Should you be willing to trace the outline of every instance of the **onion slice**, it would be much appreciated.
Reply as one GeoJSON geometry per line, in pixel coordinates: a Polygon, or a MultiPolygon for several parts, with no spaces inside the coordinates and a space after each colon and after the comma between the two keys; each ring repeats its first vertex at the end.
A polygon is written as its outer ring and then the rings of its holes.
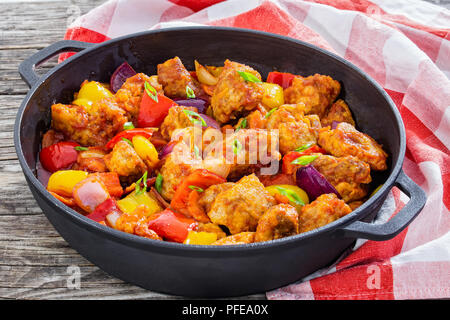
{"type": "Polygon", "coordinates": [[[206,127],[212,127],[212,128],[220,130],[221,128],[218,122],[216,121],[212,118],[204,114],[199,114],[201,118],[205,121],[206,125],[206,127]]]}
{"type": "Polygon", "coordinates": [[[341,197],[338,191],[328,182],[326,178],[311,165],[301,167],[297,170],[296,175],[296,182],[297,186],[304,190],[308,195],[311,202],[321,195],[324,194],[335,193],[340,199],[341,197]]]}
{"type": "Polygon", "coordinates": [[[205,113],[203,112],[207,109],[206,108],[207,101],[204,100],[199,98],[186,99],[178,98],[179,99],[174,99],[174,100],[177,104],[182,106],[193,107],[197,108],[198,112],[201,113],[205,113]]]}
{"type": "Polygon", "coordinates": [[[110,88],[113,93],[115,93],[120,89],[127,79],[135,75],[136,75],[136,73],[134,69],[126,62],[122,64],[116,69],[111,77],[110,82],[110,88]]]}

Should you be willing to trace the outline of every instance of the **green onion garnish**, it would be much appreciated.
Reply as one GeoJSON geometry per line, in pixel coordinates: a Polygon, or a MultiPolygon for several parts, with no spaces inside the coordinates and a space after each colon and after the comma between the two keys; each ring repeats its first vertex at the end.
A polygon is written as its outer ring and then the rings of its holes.
{"type": "Polygon", "coordinates": [[[266,119],[270,117],[278,108],[279,107],[274,107],[276,108],[271,109],[265,116],[266,119]]]}
{"type": "Polygon", "coordinates": [[[247,120],[245,117],[239,124],[237,128],[236,127],[236,132],[247,127],[247,120]]]}
{"type": "Polygon", "coordinates": [[[256,83],[263,82],[253,74],[248,72],[238,71],[237,71],[242,78],[246,81],[248,82],[252,82],[256,83]]]}
{"type": "Polygon", "coordinates": [[[163,180],[163,176],[159,173],[156,178],[155,183],[155,187],[158,192],[161,193],[163,180]]]}
{"type": "Polygon", "coordinates": [[[147,187],[147,178],[148,172],[146,171],[143,175],[136,183],[135,192],[136,190],[136,195],[140,195],[141,194],[145,191],[146,191],[147,187]],[[141,183],[145,184],[144,185],[144,188],[141,188],[141,183]]]}
{"type": "Polygon", "coordinates": [[[201,127],[206,127],[207,125],[204,119],[197,113],[193,111],[184,109],[183,111],[188,117],[192,123],[196,124],[200,124],[203,126],[201,127]],[[196,117],[198,118],[195,118],[196,117]]]}
{"type": "Polygon", "coordinates": [[[73,148],[78,151],[85,151],[89,149],[87,147],[77,146],[73,148]]]}
{"type": "Polygon", "coordinates": [[[197,145],[194,145],[194,153],[196,158],[200,158],[200,153],[199,149],[197,145]]]}
{"type": "Polygon", "coordinates": [[[126,130],[134,129],[135,127],[132,122],[127,122],[123,125],[123,129],[126,130]]]}
{"type": "Polygon", "coordinates": [[[239,140],[235,139],[233,142],[233,146],[232,144],[233,150],[233,152],[236,156],[242,149],[242,145],[239,140]]]}
{"type": "Polygon", "coordinates": [[[158,102],[158,98],[156,89],[147,82],[145,82],[144,87],[147,94],[156,102],[158,102]]]}
{"type": "Polygon", "coordinates": [[[126,142],[132,147],[133,147],[133,143],[128,139],[126,138],[122,138],[122,140],[126,142]]]}
{"type": "Polygon", "coordinates": [[[196,97],[194,92],[193,89],[188,86],[186,86],[186,94],[187,98],[194,98],[196,97]]]}
{"type": "Polygon", "coordinates": [[[303,201],[296,192],[293,191],[286,188],[280,187],[276,187],[280,194],[286,196],[289,200],[297,205],[304,205],[304,203],[303,201]]]}
{"type": "Polygon", "coordinates": [[[297,158],[291,162],[291,164],[306,165],[314,161],[318,156],[319,155],[306,155],[297,158]]]}
{"type": "Polygon", "coordinates": [[[309,148],[313,145],[313,143],[310,143],[306,144],[294,150],[298,152],[303,151],[309,148]]]}
{"type": "Polygon", "coordinates": [[[193,185],[189,185],[188,188],[195,191],[199,192],[203,192],[205,190],[201,188],[193,185]]]}

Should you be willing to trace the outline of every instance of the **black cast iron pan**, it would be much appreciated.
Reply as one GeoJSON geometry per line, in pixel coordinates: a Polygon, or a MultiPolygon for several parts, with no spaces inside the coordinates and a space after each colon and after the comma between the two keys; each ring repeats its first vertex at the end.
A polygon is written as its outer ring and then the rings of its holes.
{"type": "Polygon", "coordinates": [[[19,70],[23,79],[31,88],[20,107],[16,118],[14,139],[17,154],[29,187],[46,216],[65,240],[82,255],[107,272],[123,280],[151,290],[177,295],[196,297],[219,297],[243,295],[270,290],[293,282],[331,263],[358,238],[383,241],[394,237],[414,219],[426,202],[425,193],[402,172],[405,149],[405,131],[399,112],[385,91],[364,72],[340,57],[309,44],[278,35],[242,29],[211,27],[188,27],[143,32],[126,36],[95,45],[74,41],[60,41],[36,53],[21,64],[19,70]],[[374,180],[383,184],[382,188],[363,205],[345,217],[318,229],[294,236],[268,242],[234,246],[196,246],[150,240],[115,230],[92,221],[64,205],[49,194],[36,177],[36,162],[42,135],[50,126],[50,105],[56,102],[69,103],[84,79],[108,82],[113,70],[125,60],[141,73],[156,74],[156,64],[178,55],[188,69],[193,69],[194,58],[205,64],[218,65],[228,58],[254,67],[265,77],[269,71],[276,70],[304,75],[317,73],[329,75],[342,83],[343,91],[341,95],[351,107],[358,127],[381,143],[389,154],[389,169],[383,174],[374,175],[374,180]],[[399,188],[411,198],[404,208],[385,224],[370,224],[393,186],[399,188]],[[35,67],[54,55],[70,51],[80,51],[41,77],[34,72],[35,67]]]}

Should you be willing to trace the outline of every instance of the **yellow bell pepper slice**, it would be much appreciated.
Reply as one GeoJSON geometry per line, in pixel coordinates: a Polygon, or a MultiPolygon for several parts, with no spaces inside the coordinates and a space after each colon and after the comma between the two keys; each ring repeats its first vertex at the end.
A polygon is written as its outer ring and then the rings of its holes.
{"type": "Polygon", "coordinates": [[[163,209],[159,204],[157,200],[150,194],[145,191],[138,194],[134,191],[122,199],[117,201],[117,204],[121,211],[125,213],[132,214],[136,209],[140,205],[145,205],[148,209],[147,211],[146,209],[147,217],[155,213],[162,211],[163,209]]]}
{"type": "Polygon", "coordinates": [[[277,194],[283,195],[289,199],[289,203],[293,206],[300,212],[302,206],[309,203],[309,199],[307,193],[302,189],[296,186],[292,185],[272,185],[265,188],[273,196],[277,194]]]}
{"type": "Polygon", "coordinates": [[[152,168],[156,166],[159,160],[158,157],[158,153],[156,149],[152,143],[146,138],[142,136],[138,135],[132,138],[132,142],[135,150],[141,159],[142,158],[146,165],[152,168]]]}
{"type": "Polygon", "coordinates": [[[73,104],[80,104],[84,106],[86,103],[91,102],[91,104],[97,101],[107,98],[113,97],[112,92],[108,90],[105,86],[98,82],[94,81],[91,81],[84,84],[81,88],[73,104]]]}
{"type": "Polygon", "coordinates": [[[189,231],[188,235],[184,242],[184,244],[200,245],[209,245],[216,241],[217,239],[217,235],[216,233],[204,232],[189,231]]]}
{"type": "Polygon", "coordinates": [[[58,194],[63,196],[72,197],[72,192],[76,184],[83,180],[87,178],[88,172],[83,171],[79,170],[62,170],[54,173],[50,176],[47,187],[47,190],[58,194]]]}
{"type": "Polygon", "coordinates": [[[263,105],[269,110],[280,106],[284,104],[284,97],[283,88],[280,86],[276,84],[268,83],[264,82],[262,84],[264,91],[262,101],[263,105]]]}
{"type": "Polygon", "coordinates": [[[93,102],[86,99],[77,99],[72,102],[73,105],[82,106],[84,106],[88,111],[91,106],[92,106],[93,102]]]}

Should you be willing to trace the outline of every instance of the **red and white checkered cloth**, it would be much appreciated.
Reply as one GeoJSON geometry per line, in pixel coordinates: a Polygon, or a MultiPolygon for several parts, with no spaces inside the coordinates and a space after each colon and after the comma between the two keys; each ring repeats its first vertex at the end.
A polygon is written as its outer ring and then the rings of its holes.
{"type": "MultiPolygon", "coordinates": [[[[428,200],[424,209],[408,228],[392,240],[381,242],[359,240],[351,252],[328,269],[319,271],[296,283],[267,293],[268,299],[413,299],[450,297],[450,168],[450,12],[443,8],[417,0],[315,0],[311,1],[289,0],[229,0],[111,0],[78,19],[68,28],[65,38],[91,42],[101,42],[112,38],[139,31],[177,26],[207,25],[249,28],[285,35],[311,43],[334,52],[363,69],[384,87],[397,105],[406,127],[407,149],[403,170],[427,192],[428,200]]],[[[376,221],[384,222],[401,209],[409,199],[395,187],[391,192],[376,221]]]]}

